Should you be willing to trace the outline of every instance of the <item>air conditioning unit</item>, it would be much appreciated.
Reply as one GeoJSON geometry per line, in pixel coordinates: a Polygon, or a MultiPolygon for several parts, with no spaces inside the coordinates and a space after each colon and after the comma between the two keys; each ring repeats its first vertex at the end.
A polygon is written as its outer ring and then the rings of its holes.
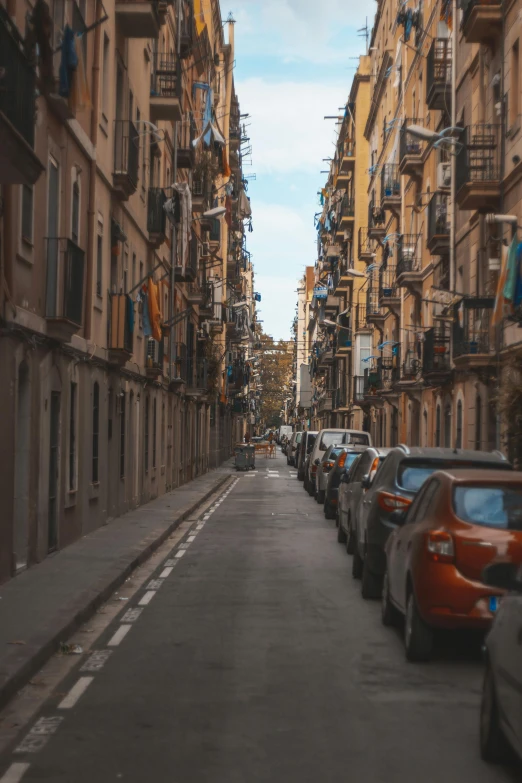
{"type": "Polygon", "coordinates": [[[438,188],[449,188],[451,185],[451,163],[447,162],[442,162],[438,164],[437,173],[437,184],[438,188]]]}
{"type": "Polygon", "coordinates": [[[159,363],[159,343],[153,338],[149,338],[147,345],[147,356],[148,364],[154,365],[159,363]]]}

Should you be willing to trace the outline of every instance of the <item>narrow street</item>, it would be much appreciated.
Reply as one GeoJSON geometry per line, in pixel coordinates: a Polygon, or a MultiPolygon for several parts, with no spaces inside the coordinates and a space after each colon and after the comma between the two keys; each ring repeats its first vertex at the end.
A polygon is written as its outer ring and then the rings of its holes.
{"type": "Polygon", "coordinates": [[[406,664],[400,634],[381,627],[379,603],[363,602],[352,578],[345,549],[336,543],[334,523],[325,520],[321,508],[306,494],[279,452],[276,460],[259,459],[256,473],[235,473],[209,512],[202,514],[147,584],[126,604],[97,641],[92,657],[83,656],[43,707],[0,758],[0,781],[128,782],[263,783],[357,780],[366,783],[498,782],[515,780],[514,771],[486,766],[478,755],[478,709],[482,665],[476,651],[442,651],[429,666],[406,664]]]}

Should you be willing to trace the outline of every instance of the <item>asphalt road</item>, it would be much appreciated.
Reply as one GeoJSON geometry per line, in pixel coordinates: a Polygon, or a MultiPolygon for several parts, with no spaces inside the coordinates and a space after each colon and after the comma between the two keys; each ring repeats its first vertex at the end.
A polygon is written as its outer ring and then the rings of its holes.
{"type": "Polygon", "coordinates": [[[97,641],[95,659],[82,660],[12,746],[0,758],[0,781],[48,781],[68,783],[103,783],[121,780],[136,783],[304,783],[347,780],[362,783],[498,783],[520,779],[514,770],[486,766],[479,758],[477,737],[481,666],[476,646],[445,644],[430,665],[406,664],[400,633],[381,626],[378,603],[364,602],[351,576],[350,559],[336,541],[335,528],[292,475],[282,455],[275,460],[259,460],[257,474],[238,474],[238,481],[200,528],[194,528],[169,558],[177,565],[156,571],[155,580],[128,602],[130,613],[118,617],[97,641]]]}

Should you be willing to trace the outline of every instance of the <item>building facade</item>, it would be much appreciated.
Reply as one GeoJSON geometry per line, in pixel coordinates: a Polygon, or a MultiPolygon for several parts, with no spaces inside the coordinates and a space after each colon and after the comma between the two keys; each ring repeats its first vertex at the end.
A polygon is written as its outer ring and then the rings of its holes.
{"type": "Polygon", "coordinates": [[[0,494],[4,505],[0,526],[0,581],[120,515],[192,479],[229,457],[232,443],[245,432],[249,397],[249,370],[254,312],[251,265],[246,251],[244,225],[251,215],[241,163],[243,136],[239,106],[233,83],[234,22],[224,31],[218,0],[168,2],[115,0],[55,0],[31,2],[1,1],[0,6],[0,59],[6,86],[0,95],[0,180],[2,211],[0,216],[1,310],[0,357],[2,424],[0,494]]]}

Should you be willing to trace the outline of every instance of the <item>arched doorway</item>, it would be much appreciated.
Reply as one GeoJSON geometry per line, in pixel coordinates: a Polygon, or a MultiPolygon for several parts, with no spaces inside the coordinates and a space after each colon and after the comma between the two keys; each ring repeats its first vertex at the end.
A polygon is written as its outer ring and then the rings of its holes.
{"type": "Polygon", "coordinates": [[[29,371],[28,364],[24,361],[19,365],[18,376],[16,420],[14,487],[13,546],[14,561],[17,571],[24,569],[28,564],[29,544],[29,492],[30,470],[31,418],[31,412],[30,399],[31,395],[29,371]]]}

